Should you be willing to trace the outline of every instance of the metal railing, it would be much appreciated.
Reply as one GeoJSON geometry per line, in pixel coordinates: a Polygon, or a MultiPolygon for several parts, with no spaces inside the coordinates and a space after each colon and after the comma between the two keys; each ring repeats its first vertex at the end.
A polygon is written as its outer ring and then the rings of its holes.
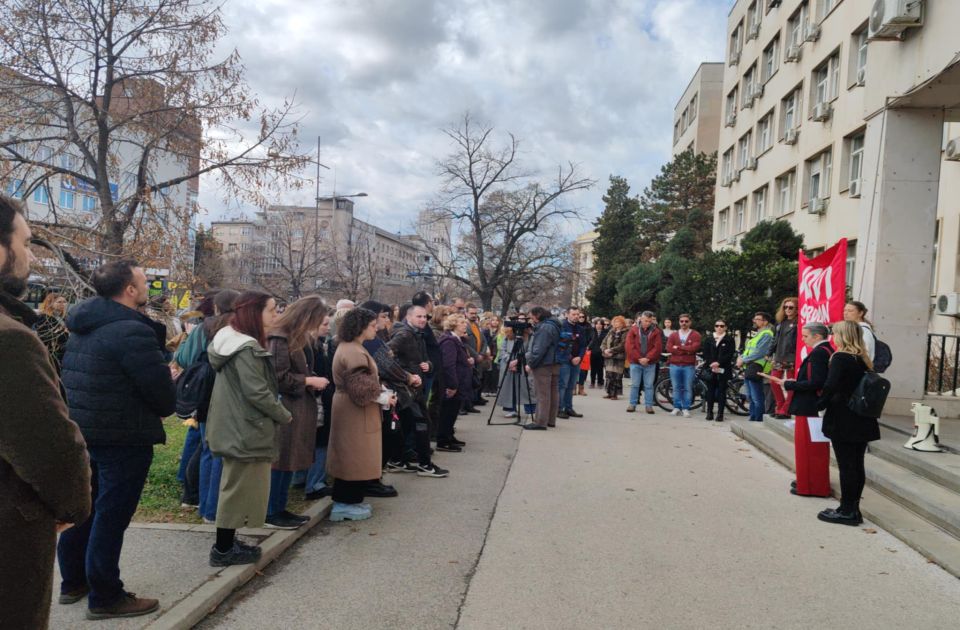
{"type": "Polygon", "coordinates": [[[960,387],[960,346],[960,336],[941,334],[928,334],[926,358],[926,367],[924,389],[928,394],[958,396],[958,387],[960,387]]]}

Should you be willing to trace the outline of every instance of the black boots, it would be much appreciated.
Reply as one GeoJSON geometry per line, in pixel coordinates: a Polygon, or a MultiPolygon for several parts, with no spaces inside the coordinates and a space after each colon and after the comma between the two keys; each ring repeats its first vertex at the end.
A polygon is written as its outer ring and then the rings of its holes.
{"type": "Polygon", "coordinates": [[[714,419],[714,404],[710,402],[707,406],[706,419],[708,421],[713,421],[714,419]]]}

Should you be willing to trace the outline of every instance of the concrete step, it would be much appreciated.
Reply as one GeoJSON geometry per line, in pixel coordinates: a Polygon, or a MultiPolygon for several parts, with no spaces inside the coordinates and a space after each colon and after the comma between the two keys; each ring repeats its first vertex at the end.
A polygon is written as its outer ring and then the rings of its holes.
{"type": "MultiPolygon", "coordinates": [[[[864,516],[889,532],[955,576],[960,578],[960,531],[956,527],[955,519],[945,518],[944,510],[952,510],[959,515],[960,496],[921,478],[912,472],[894,465],[875,456],[869,456],[867,467],[868,484],[861,499],[861,510],[864,516]],[[913,501],[924,503],[923,509],[930,511],[932,507],[924,498],[930,492],[950,504],[934,515],[954,524],[949,531],[892,497],[888,492],[896,494],[917,494],[920,498],[913,501]],[[879,490],[882,483],[885,490],[879,490]]],[[[737,419],[730,422],[732,431],[789,469],[795,470],[792,434],[788,440],[786,427],[773,428],[770,423],[755,423],[737,419]]],[[[840,497],[839,475],[835,465],[831,465],[830,472],[832,494],[840,497]]]]}
{"type": "MultiPolygon", "coordinates": [[[[960,537],[960,456],[949,453],[919,453],[902,448],[898,438],[871,442],[866,459],[867,484],[957,537],[960,537]]],[[[762,425],[793,443],[793,431],[781,421],[767,417],[762,425]]],[[[837,465],[831,449],[831,466],[837,465]]]]}

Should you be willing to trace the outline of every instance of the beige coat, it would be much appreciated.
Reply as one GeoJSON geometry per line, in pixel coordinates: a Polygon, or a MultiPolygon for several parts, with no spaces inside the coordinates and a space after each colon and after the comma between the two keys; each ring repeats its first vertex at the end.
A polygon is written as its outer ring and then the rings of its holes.
{"type": "Polygon", "coordinates": [[[376,401],[381,391],[378,372],[375,362],[359,341],[339,343],[332,363],[332,375],[336,390],[333,398],[331,425],[326,467],[329,474],[335,478],[350,481],[371,480],[381,478],[381,409],[376,401]]]}

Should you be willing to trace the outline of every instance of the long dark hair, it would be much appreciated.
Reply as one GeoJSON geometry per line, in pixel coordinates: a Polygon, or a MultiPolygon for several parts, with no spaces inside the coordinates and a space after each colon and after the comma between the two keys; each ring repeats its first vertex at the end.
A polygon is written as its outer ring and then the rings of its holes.
{"type": "Polygon", "coordinates": [[[272,330],[286,334],[289,350],[294,351],[301,349],[310,341],[310,337],[320,326],[327,316],[328,310],[322,298],[316,295],[310,295],[301,298],[291,304],[277,320],[274,325],[272,330]]]}
{"type": "Polygon", "coordinates": [[[266,293],[258,291],[244,291],[235,302],[233,313],[230,318],[230,325],[239,332],[254,338],[264,347],[266,346],[266,339],[263,321],[263,311],[272,296],[266,293]]]}

